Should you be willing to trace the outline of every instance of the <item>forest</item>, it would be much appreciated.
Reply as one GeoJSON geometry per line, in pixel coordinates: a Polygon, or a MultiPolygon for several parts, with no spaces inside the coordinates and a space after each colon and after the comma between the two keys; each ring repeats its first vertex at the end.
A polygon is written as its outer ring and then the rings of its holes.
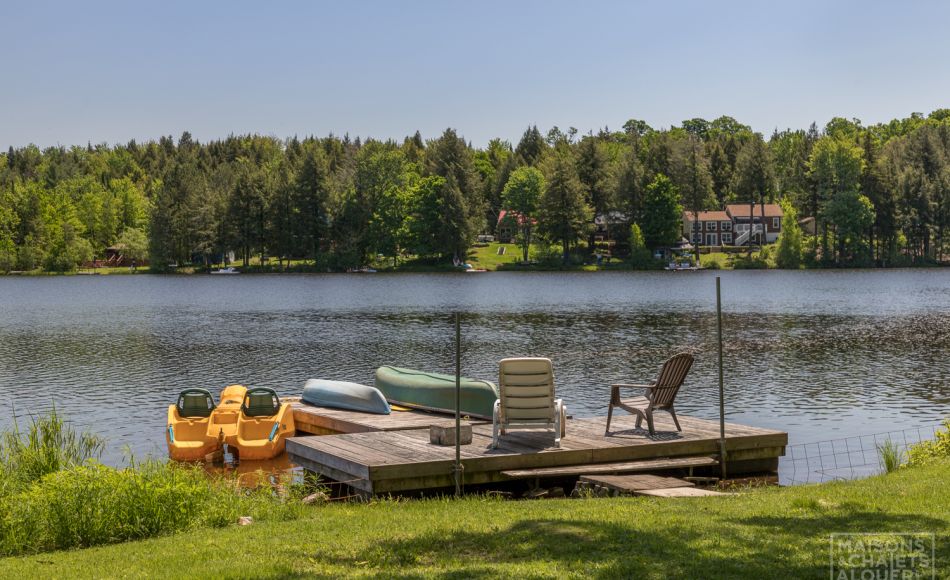
{"type": "Polygon", "coordinates": [[[710,121],[694,117],[670,128],[654,129],[642,120],[631,119],[618,130],[604,129],[581,136],[576,129],[528,127],[516,145],[499,138],[475,148],[452,128],[430,140],[417,133],[399,142],[333,136],[282,139],[246,134],[200,144],[189,133],[142,143],[39,148],[31,145],[0,152],[0,271],[69,271],[104,255],[110,246],[160,272],[183,266],[216,264],[232,252],[244,266],[255,258],[285,268],[337,271],[383,262],[393,266],[410,263],[438,265],[463,260],[479,234],[494,234],[501,209],[515,216],[526,261],[529,248],[541,245],[566,263],[583,261],[595,250],[591,237],[596,215],[620,215],[625,229],[618,246],[621,257],[641,259],[644,251],[679,240],[682,213],[721,208],[727,203],[782,202],[788,223],[778,243],[780,267],[894,266],[938,263],[945,258],[950,220],[950,109],[942,109],[865,127],[858,119],[835,118],[822,128],[776,130],[767,138],[727,115],[710,121]],[[795,220],[815,217],[815,236],[803,236],[795,220]]]}

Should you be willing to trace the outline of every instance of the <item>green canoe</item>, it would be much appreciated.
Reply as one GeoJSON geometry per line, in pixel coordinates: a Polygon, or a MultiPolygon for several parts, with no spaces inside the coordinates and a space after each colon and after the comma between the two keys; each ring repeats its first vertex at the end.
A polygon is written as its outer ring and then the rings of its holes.
{"type": "MultiPolygon", "coordinates": [[[[452,413],[455,408],[455,377],[451,375],[441,374],[388,366],[382,366],[377,369],[375,379],[375,387],[382,392],[390,403],[403,406],[452,413]]],[[[495,384],[487,381],[461,377],[461,386],[460,407],[463,414],[491,419],[494,402],[498,397],[498,390],[495,384]]]]}

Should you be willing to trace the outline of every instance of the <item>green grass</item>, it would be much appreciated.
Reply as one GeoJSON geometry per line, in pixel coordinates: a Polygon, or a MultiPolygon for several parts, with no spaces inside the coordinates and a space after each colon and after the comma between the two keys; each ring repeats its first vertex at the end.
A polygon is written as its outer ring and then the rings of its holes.
{"type": "Polygon", "coordinates": [[[711,264],[717,264],[719,269],[731,269],[732,266],[728,259],[729,255],[721,252],[712,252],[705,254],[700,254],[700,262],[703,267],[715,267],[711,264]]]}
{"type": "Polygon", "coordinates": [[[466,578],[470,577],[683,578],[829,578],[829,534],[837,532],[936,532],[937,578],[950,576],[950,497],[945,490],[950,464],[940,463],[856,481],[797,487],[750,490],[733,497],[668,500],[643,498],[513,501],[477,499],[335,504],[312,508],[303,519],[213,530],[196,530],[161,538],[104,547],[0,560],[0,574],[5,577],[215,577],[230,578],[337,577],[466,578]]]}
{"type": "Polygon", "coordinates": [[[475,268],[480,268],[488,270],[496,270],[503,265],[513,265],[521,262],[522,258],[522,249],[520,245],[514,243],[504,244],[493,242],[486,245],[479,245],[470,250],[468,260],[475,268]],[[498,255],[498,248],[505,247],[505,255],[498,255]]]}

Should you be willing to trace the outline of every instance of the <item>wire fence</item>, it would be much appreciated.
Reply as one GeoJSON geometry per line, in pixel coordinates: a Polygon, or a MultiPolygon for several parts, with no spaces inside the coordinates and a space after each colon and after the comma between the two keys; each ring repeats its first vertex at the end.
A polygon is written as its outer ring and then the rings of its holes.
{"type": "Polygon", "coordinates": [[[940,425],[933,425],[802,444],[787,445],[786,454],[780,461],[780,479],[783,484],[790,485],[827,482],[825,481],[857,479],[883,473],[879,448],[889,441],[906,458],[909,447],[918,442],[933,439],[940,425]]]}

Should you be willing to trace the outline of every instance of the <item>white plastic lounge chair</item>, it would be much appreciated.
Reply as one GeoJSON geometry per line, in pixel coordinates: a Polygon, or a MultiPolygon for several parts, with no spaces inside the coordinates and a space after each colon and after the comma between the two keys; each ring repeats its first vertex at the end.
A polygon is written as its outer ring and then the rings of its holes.
{"type": "Polygon", "coordinates": [[[500,398],[495,402],[493,410],[493,435],[492,448],[498,448],[499,435],[505,435],[510,428],[553,428],[555,436],[555,447],[560,447],[560,442],[565,430],[566,409],[561,399],[555,399],[554,375],[550,358],[508,358],[500,361],[499,378],[499,390],[500,398]]]}

